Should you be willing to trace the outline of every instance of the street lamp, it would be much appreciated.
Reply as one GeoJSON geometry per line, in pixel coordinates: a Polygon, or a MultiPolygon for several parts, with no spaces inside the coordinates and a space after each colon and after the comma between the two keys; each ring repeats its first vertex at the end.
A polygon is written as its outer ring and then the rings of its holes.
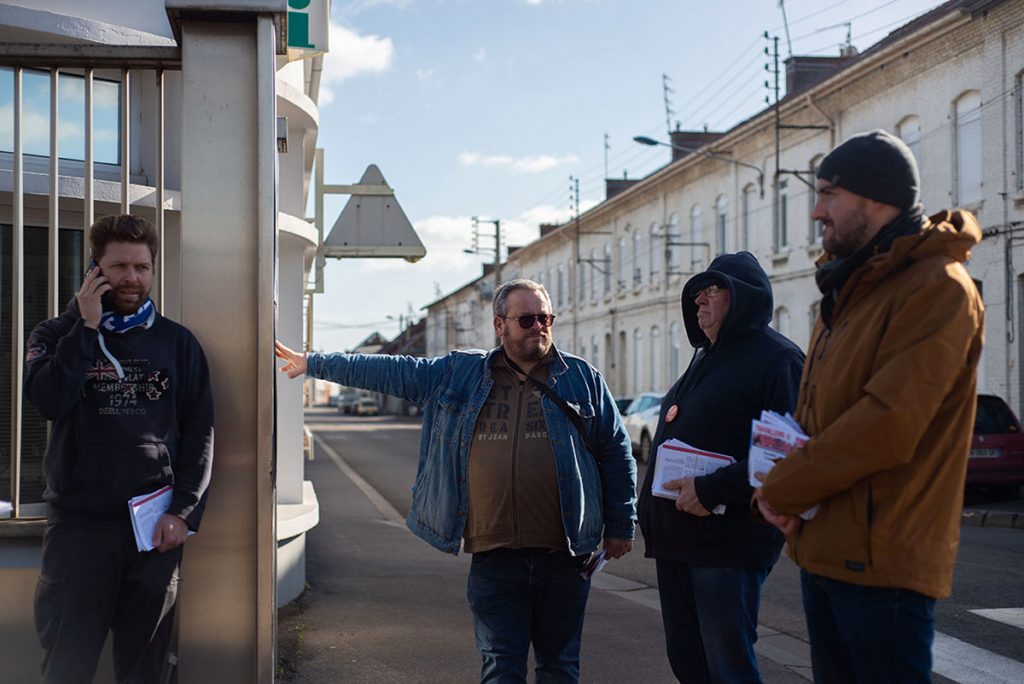
{"type": "Polygon", "coordinates": [[[749,168],[757,172],[760,197],[764,198],[764,173],[758,166],[720,155],[704,151],[700,149],[676,144],[659,140],[646,136],[636,136],[632,139],[638,143],[645,145],[652,146],[660,145],[687,152],[700,154],[706,157],[723,161],[739,166],[749,168]]]}

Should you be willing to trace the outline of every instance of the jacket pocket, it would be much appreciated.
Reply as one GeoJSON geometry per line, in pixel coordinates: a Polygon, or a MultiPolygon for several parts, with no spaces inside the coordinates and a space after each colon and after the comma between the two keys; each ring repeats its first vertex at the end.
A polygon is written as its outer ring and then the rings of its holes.
{"type": "Polygon", "coordinates": [[[451,445],[457,443],[468,411],[468,401],[456,393],[450,390],[446,390],[439,397],[437,401],[438,408],[433,419],[432,439],[441,438],[445,444],[451,445]]]}
{"type": "Polygon", "coordinates": [[[169,449],[165,443],[147,443],[132,445],[116,445],[80,442],[78,460],[67,484],[66,493],[82,495],[90,500],[113,502],[125,502],[133,496],[150,492],[162,486],[173,483],[173,471],[169,449]]]}

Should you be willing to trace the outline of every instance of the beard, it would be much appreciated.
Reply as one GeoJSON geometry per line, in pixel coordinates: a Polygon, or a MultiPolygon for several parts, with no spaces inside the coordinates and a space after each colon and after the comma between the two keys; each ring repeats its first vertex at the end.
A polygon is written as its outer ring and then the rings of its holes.
{"type": "Polygon", "coordinates": [[[850,256],[868,242],[868,220],[866,215],[861,211],[853,213],[844,220],[845,225],[841,233],[834,222],[826,225],[826,234],[823,234],[822,244],[826,251],[841,257],[850,256]],[[832,231],[827,231],[830,224],[832,231]]]}
{"type": "Polygon", "coordinates": [[[508,353],[516,359],[531,362],[538,361],[548,354],[553,343],[550,335],[540,335],[528,336],[518,339],[513,339],[506,334],[503,338],[503,345],[508,353]]]}
{"type": "Polygon", "coordinates": [[[127,316],[136,313],[149,297],[149,290],[141,287],[118,287],[110,291],[106,296],[115,313],[122,316],[127,316]]]}

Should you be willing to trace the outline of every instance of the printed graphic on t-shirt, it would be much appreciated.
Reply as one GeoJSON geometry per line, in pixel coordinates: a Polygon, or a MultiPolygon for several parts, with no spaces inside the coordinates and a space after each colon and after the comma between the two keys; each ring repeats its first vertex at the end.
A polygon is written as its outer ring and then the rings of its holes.
{"type": "Polygon", "coordinates": [[[167,369],[152,370],[148,359],[134,359],[120,360],[125,374],[124,379],[119,379],[115,367],[105,359],[97,359],[86,373],[86,392],[92,394],[92,400],[99,415],[118,416],[145,416],[148,411],[148,405],[152,402],[165,400],[170,390],[170,381],[167,369]]]}
{"type": "MultiPolygon", "coordinates": [[[[503,441],[511,439],[516,426],[516,403],[519,399],[519,392],[514,386],[495,384],[481,409],[476,426],[475,434],[478,441],[503,441]]],[[[528,389],[523,400],[523,411],[520,417],[520,437],[524,440],[547,439],[548,435],[540,401],[541,393],[535,389],[528,389]]]]}

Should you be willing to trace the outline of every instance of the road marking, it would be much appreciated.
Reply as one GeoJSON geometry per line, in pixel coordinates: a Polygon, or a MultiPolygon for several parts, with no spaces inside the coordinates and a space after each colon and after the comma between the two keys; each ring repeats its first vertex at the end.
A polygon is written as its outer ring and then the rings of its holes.
{"type": "Polygon", "coordinates": [[[999,655],[936,631],[932,650],[933,656],[933,672],[963,684],[1019,684],[1024,681],[1024,664],[1007,657],[999,655]]]}
{"type": "Polygon", "coordinates": [[[1000,622],[1017,628],[1024,629],[1024,608],[1002,608],[1000,609],[977,609],[969,611],[970,612],[991,620],[1000,622]]]}
{"type": "Polygon", "coordinates": [[[314,440],[318,447],[323,449],[340,470],[355,484],[385,518],[388,522],[402,522],[404,518],[384,497],[345,462],[318,434],[314,433],[314,440]]]}

